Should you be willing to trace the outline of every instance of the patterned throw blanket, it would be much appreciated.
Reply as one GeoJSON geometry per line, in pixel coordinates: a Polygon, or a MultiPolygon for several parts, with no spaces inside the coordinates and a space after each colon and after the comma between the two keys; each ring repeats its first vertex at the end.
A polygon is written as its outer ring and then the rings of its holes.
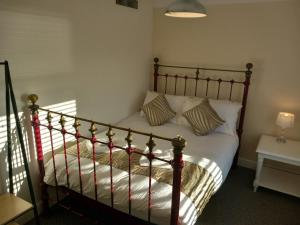
{"type": "MultiPolygon", "coordinates": [[[[181,191],[192,200],[197,210],[197,215],[199,216],[213,194],[214,190],[215,182],[212,176],[206,169],[195,164],[190,162],[184,161],[184,167],[182,171],[182,178],[181,191]]],[[[162,182],[167,184],[172,185],[173,169],[154,167],[153,165],[152,170],[152,178],[159,182],[162,182]]],[[[128,171],[128,155],[126,151],[122,150],[114,151],[113,149],[112,158],[112,165],[113,167],[124,171],[128,171]]],[[[139,162],[141,155],[133,153],[131,163],[131,173],[138,175],[149,176],[149,166],[140,166],[139,162]]],[[[88,150],[85,143],[81,141],[80,146],[80,157],[85,158],[92,159],[92,152],[88,150]]],[[[96,161],[103,165],[110,165],[109,157],[109,153],[100,153],[96,155],[96,161]]],[[[77,147],[75,143],[68,143],[67,154],[77,156],[77,147]]],[[[64,150],[60,149],[57,153],[62,154],[64,150]]],[[[142,152],[144,151],[138,150],[136,150],[142,152]]]]}

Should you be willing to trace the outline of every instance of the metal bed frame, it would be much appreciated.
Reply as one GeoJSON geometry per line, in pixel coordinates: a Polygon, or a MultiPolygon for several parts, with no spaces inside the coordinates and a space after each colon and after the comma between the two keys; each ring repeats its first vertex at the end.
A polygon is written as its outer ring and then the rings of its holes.
{"type": "MultiPolygon", "coordinates": [[[[105,213],[109,213],[115,219],[123,224],[151,224],[151,217],[152,191],[151,187],[152,167],[152,162],[154,159],[166,162],[172,166],[173,170],[173,183],[170,225],[178,225],[179,212],[181,183],[181,174],[184,163],[182,158],[183,152],[186,142],[182,137],[170,138],[113,125],[99,122],[75,116],[68,115],[42,108],[37,104],[38,96],[34,94],[28,96],[28,99],[31,103],[30,108],[32,115],[32,124],[33,128],[41,180],[42,199],[44,203],[44,209],[48,208],[49,197],[47,191],[47,185],[42,181],[45,175],[44,158],[40,128],[44,127],[48,129],[50,138],[55,180],[56,194],[56,201],[60,201],[58,192],[60,188],[67,190],[69,194],[79,201],[86,204],[84,206],[100,210],[105,213]],[[134,153],[146,156],[149,161],[148,205],[148,220],[144,221],[133,216],[131,209],[131,196],[132,192],[131,183],[131,157],[134,153]],[[128,213],[118,211],[114,206],[114,186],[112,158],[113,148],[120,149],[127,152],[128,158],[128,213]],[[97,143],[106,145],[109,150],[110,182],[111,201],[109,206],[98,201],[97,193],[102,190],[98,190],[97,185],[95,145],[97,143]],[[94,199],[91,199],[83,195],[82,186],[80,158],[80,140],[90,140],[93,147],[92,153],[93,157],[94,199]],[[66,135],[71,135],[76,139],[77,149],[78,173],[80,185],[80,193],[73,191],[69,188],[68,154],[67,153],[66,135]],[[55,151],[53,144],[53,131],[57,131],[61,133],[63,141],[63,151],[65,160],[66,182],[66,187],[59,186],[56,178],[55,151]],[[154,140],[163,140],[171,143],[173,147],[174,158],[171,160],[165,160],[154,155],[153,150],[156,144],[154,140]],[[132,146],[133,140],[133,135],[140,135],[148,137],[147,145],[150,153],[142,153],[132,146]],[[125,139],[127,143],[127,147],[119,146],[114,144],[114,132],[123,131],[127,132],[127,136],[125,139]],[[97,140],[96,136],[97,126],[101,126],[107,128],[107,134],[108,142],[97,140]],[[90,124],[90,136],[85,136],[80,133],[80,122],[84,122],[90,124]],[[40,124],[39,111],[47,111],[47,124],[40,124]],[[70,131],[65,129],[66,120],[73,120],[73,129],[70,131]],[[52,124],[52,115],[59,115],[60,119],[58,124],[52,124]]],[[[154,58],[154,91],[158,91],[159,76],[165,78],[164,92],[167,93],[168,83],[168,79],[175,79],[175,83],[174,94],[177,94],[177,81],[184,79],[184,95],[186,95],[187,85],[187,80],[192,80],[196,81],[195,90],[196,97],[199,82],[206,82],[206,97],[208,94],[209,84],[216,81],[218,85],[217,98],[218,99],[222,83],[230,83],[230,92],[229,101],[232,96],[233,85],[243,85],[242,107],[240,115],[239,125],[237,131],[239,138],[241,139],[246,108],[248,92],[253,65],[248,63],[245,70],[232,70],[192,67],[172,66],[159,64],[159,58],[154,58]],[[214,71],[230,73],[239,73],[245,75],[245,81],[241,81],[218,79],[207,77],[203,79],[200,75],[200,71],[214,71]],[[162,74],[160,73],[159,68],[169,68],[195,70],[195,76],[162,74]]],[[[233,165],[237,164],[239,147],[235,157],[233,165]]]]}
{"type": "MultiPolygon", "coordinates": [[[[241,142],[243,130],[246,109],[249,89],[253,66],[253,63],[246,63],[246,70],[236,70],[222,69],[212,68],[194,67],[190,67],[159,64],[159,58],[154,58],[154,91],[158,91],[159,77],[165,78],[165,84],[162,88],[164,93],[167,94],[168,92],[168,81],[170,78],[175,80],[174,85],[174,92],[170,94],[176,95],[178,91],[178,81],[183,80],[184,82],[184,86],[183,95],[186,96],[187,87],[187,83],[189,80],[195,82],[194,91],[194,96],[197,96],[198,91],[200,82],[205,82],[205,97],[209,97],[208,94],[211,82],[217,84],[217,92],[210,95],[219,100],[222,84],[226,83],[230,85],[229,95],[226,99],[232,101],[233,86],[239,85],[243,87],[242,98],[241,102],[242,106],[240,113],[240,116],[237,128],[237,132],[239,139],[239,143],[241,142]],[[235,73],[240,75],[244,75],[243,81],[240,81],[232,79],[213,78],[210,76],[205,76],[207,77],[200,76],[200,70],[203,74],[207,71],[218,72],[224,74],[230,74],[235,73]],[[194,75],[190,76],[186,75],[171,74],[165,73],[160,73],[159,68],[171,68],[179,70],[182,69],[192,71],[194,71],[194,75]]],[[[233,167],[237,166],[240,148],[240,144],[239,145],[239,146],[233,162],[233,167]]]]}

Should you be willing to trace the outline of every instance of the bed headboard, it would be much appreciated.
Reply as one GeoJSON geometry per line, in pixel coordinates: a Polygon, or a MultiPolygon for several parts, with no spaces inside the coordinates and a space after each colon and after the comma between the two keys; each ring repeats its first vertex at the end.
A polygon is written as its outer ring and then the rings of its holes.
{"type": "MultiPolygon", "coordinates": [[[[247,63],[245,70],[211,68],[179,66],[175,65],[167,65],[159,64],[159,59],[154,57],[154,91],[162,91],[162,92],[176,95],[179,93],[186,95],[199,96],[200,91],[204,96],[217,99],[225,99],[233,101],[233,92],[239,86],[238,97],[234,99],[236,101],[240,101],[242,105],[240,116],[237,128],[237,132],[240,142],[242,137],[244,121],[247,103],[248,93],[252,73],[253,63],[247,63]],[[160,70],[166,70],[171,69],[172,73],[165,72],[160,70]],[[234,78],[228,78],[229,75],[234,75],[234,78]]],[[[240,146],[239,146],[233,165],[236,166],[237,164],[238,157],[240,146]]]]}

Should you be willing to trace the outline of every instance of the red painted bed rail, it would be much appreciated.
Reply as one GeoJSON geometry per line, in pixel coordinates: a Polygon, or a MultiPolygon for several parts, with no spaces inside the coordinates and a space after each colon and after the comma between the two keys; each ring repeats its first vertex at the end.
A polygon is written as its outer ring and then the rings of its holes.
{"type": "Polygon", "coordinates": [[[53,138],[52,129],[53,129],[52,122],[52,118],[51,113],[48,113],[46,119],[48,122],[48,127],[50,139],[52,158],[53,164],[55,184],[56,195],[56,199],[58,203],[59,201],[59,196],[58,185],[56,169],[55,159],[55,155],[53,142],[53,138]]]}
{"type": "Polygon", "coordinates": [[[95,200],[98,201],[98,192],[97,181],[96,166],[96,162],[95,145],[97,140],[95,135],[96,135],[97,128],[96,128],[94,123],[91,123],[91,126],[89,130],[90,131],[92,136],[90,140],[92,144],[92,152],[93,164],[93,168],[94,184],[95,200]]]}
{"type": "Polygon", "coordinates": [[[33,103],[29,107],[31,111],[32,115],[32,124],[35,141],[35,145],[37,154],[37,157],[40,175],[40,185],[42,196],[41,196],[43,203],[43,207],[46,211],[49,207],[48,200],[49,197],[47,191],[47,187],[45,183],[43,181],[44,175],[45,177],[44,161],[41,136],[40,128],[39,124],[40,124],[39,118],[38,111],[39,106],[35,104],[38,99],[38,95],[32,95],[27,98],[33,103]]]}
{"type": "Polygon", "coordinates": [[[114,192],[113,175],[113,169],[112,162],[113,158],[112,157],[112,153],[114,146],[112,137],[115,135],[112,131],[112,130],[111,126],[110,126],[106,135],[107,136],[109,141],[108,145],[109,151],[109,156],[110,172],[110,183],[111,199],[111,207],[114,208],[114,192]]]}

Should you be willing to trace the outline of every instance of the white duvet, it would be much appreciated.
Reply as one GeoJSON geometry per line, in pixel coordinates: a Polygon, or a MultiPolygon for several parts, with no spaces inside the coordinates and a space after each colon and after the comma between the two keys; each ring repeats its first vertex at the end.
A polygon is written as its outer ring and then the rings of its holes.
{"type": "MultiPolygon", "coordinates": [[[[141,131],[149,132],[166,137],[175,137],[179,135],[183,136],[187,142],[187,146],[184,150],[184,160],[195,163],[207,169],[213,175],[215,182],[214,191],[217,191],[226,177],[230,169],[238,144],[238,137],[220,133],[213,133],[207,136],[195,136],[190,128],[170,123],[156,127],[150,127],[145,118],[136,113],[132,116],[120,122],[119,126],[126,127],[141,131]]],[[[152,201],[151,222],[157,224],[169,224],[171,203],[172,186],[164,183],[157,182],[152,178],[152,201]]],[[[142,219],[147,220],[148,192],[148,182],[149,178],[141,175],[132,175],[132,214],[142,219]]],[[[113,169],[114,195],[114,207],[122,211],[128,213],[128,176],[127,172],[115,168],[113,169]]],[[[98,196],[98,201],[110,206],[110,167],[106,165],[101,165],[97,164],[96,169],[98,196]]],[[[94,189],[93,162],[89,159],[81,158],[81,163],[83,190],[83,194],[93,199],[95,195],[94,189]]],[[[191,225],[195,223],[197,219],[196,209],[190,198],[181,192],[180,207],[180,223],[184,225],[191,225]]],[[[68,154],[69,180],[70,188],[80,193],[77,157],[68,154]]],[[[55,154],[57,184],[67,187],[64,154],[55,154]]],[[[45,175],[44,180],[47,184],[55,186],[53,163],[52,159],[45,164],[45,175]]],[[[146,149],[146,143],[149,138],[139,135],[133,135],[133,145],[141,149],[146,149]]],[[[155,139],[156,151],[168,150],[172,149],[171,143],[155,139]]],[[[120,145],[126,145],[124,139],[128,133],[125,132],[115,131],[118,135],[113,138],[120,145]]],[[[105,139],[105,132],[96,137],[105,139]]]]}

